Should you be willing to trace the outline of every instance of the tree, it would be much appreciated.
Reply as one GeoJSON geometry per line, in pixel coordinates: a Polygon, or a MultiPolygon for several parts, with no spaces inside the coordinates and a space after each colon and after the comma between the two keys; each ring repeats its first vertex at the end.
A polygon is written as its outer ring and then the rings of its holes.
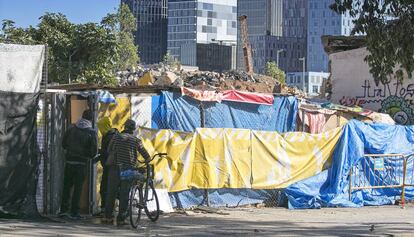
{"type": "Polygon", "coordinates": [[[278,67],[275,62],[271,61],[272,62],[267,62],[265,68],[265,73],[266,75],[271,77],[279,81],[280,83],[285,84],[285,73],[280,69],[278,67]]]}
{"type": "Polygon", "coordinates": [[[137,48],[134,44],[133,33],[136,29],[136,24],[135,19],[127,5],[122,4],[116,14],[109,14],[104,18],[100,24],[91,23],[81,24],[73,24],[62,13],[47,13],[43,16],[39,18],[40,22],[37,27],[30,27],[25,29],[15,27],[14,22],[10,20],[3,20],[2,29],[2,33],[0,33],[0,42],[4,41],[25,44],[48,44],[49,52],[49,78],[55,82],[64,83],[68,83],[69,80],[84,83],[89,83],[105,85],[116,85],[116,79],[115,75],[116,71],[130,69],[140,61],[137,52],[137,48]]]}
{"type": "Polygon", "coordinates": [[[120,58],[117,64],[117,70],[125,70],[130,69],[139,63],[138,48],[134,43],[134,37],[133,33],[137,30],[137,25],[136,20],[130,9],[126,4],[122,3],[116,14],[108,14],[100,23],[108,30],[115,33],[117,39],[118,45],[118,53],[120,58]]]}
{"type": "Polygon", "coordinates": [[[395,75],[397,79],[402,80],[405,72],[411,79],[414,68],[414,28],[412,24],[414,21],[414,5],[412,1],[400,0],[335,0],[335,3],[331,5],[331,9],[340,14],[348,12],[351,16],[356,18],[354,21],[355,27],[352,33],[366,34],[367,48],[371,54],[365,58],[371,68],[370,70],[377,82],[388,82],[391,75],[395,75]]]}
{"type": "Polygon", "coordinates": [[[164,55],[162,63],[165,65],[167,65],[173,68],[177,68],[181,65],[179,61],[174,58],[170,53],[169,51],[164,55]]]}

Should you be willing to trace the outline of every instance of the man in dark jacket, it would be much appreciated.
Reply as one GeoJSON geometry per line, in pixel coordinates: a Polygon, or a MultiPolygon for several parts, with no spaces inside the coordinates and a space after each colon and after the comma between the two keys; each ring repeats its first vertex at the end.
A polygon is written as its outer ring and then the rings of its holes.
{"type": "Polygon", "coordinates": [[[108,191],[106,201],[104,222],[112,223],[112,218],[115,199],[118,189],[119,191],[119,212],[117,218],[117,225],[122,225],[126,224],[125,220],[127,216],[128,202],[129,194],[132,183],[130,180],[121,180],[120,175],[120,170],[132,169],[136,167],[138,152],[146,159],[150,159],[150,157],[143,145],[141,140],[133,135],[136,128],[136,123],[132,120],[128,119],[124,126],[125,130],[121,133],[115,135],[110,143],[109,152],[114,152],[115,155],[113,163],[109,168],[108,177],[108,191]]]}
{"type": "Polygon", "coordinates": [[[104,117],[98,121],[98,127],[101,134],[102,134],[101,147],[99,154],[100,154],[100,159],[101,165],[103,169],[101,182],[100,185],[101,207],[101,215],[103,215],[105,207],[106,199],[108,175],[108,167],[106,163],[106,161],[108,157],[108,152],[109,144],[112,139],[113,136],[119,132],[116,128],[112,128],[112,120],[108,117],[104,117]]]}
{"type": "Polygon", "coordinates": [[[92,121],[93,115],[90,110],[84,110],[82,117],[75,125],[71,125],[67,130],[64,135],[62,143],[63,148],[66,150],[66,162],[64,176],[64,184],[61,208],[61,216],[66,216],[75,219],[80,219],[80,199],[82,187],[87,171],[87,162],[95,157],[97,153],[97,132],[92,129],[92,121]],[[72,198],[70,198],[70,192],[73,186],[73,191],[72,198]],[[69,213],[69,207],[71,208],[69,213]]]}

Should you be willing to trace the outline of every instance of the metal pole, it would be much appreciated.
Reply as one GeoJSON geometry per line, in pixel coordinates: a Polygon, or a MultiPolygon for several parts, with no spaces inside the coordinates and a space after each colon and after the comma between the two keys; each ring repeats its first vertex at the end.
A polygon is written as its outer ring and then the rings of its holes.
{"type": "Polygon", "coordinates": [[[277,62],[277,66],[279,69],[279,49],[277,52],[277,59],[276,64],[277,62]]]}
{"type": "Polygon", "coordinates": [[[285,51],[285,49],[281,49],[277,50],[277,66],[280,70],[279,64],[279,60],[280,56],[279,57],[280,53],[281,53],[285,51]]]}
{"type": "Polygon", "coordinates": [[[49,155],[48,130],[49,132],[48,125],[49,127],[48,120],[48,109],[47,94],[48,72],[48,46],[46,43],[45,48],[43,71],[43,81],[44,85],[43,104],[43,115],[44,137],[44,141],[42,153],[43,157],[43,184],[44,190],[43,197],[44,195],[43,212],[45,214],[49,214],[49,210],[48,205],[49,195],[50,191],[48,183],[49,178],[48,175],[48,166],[47,164],[49,155]]]}
{"type": "Polygon", "coordinates": [[[349,177],[349,201],[351,201],[352,197],[352,172],[353,168],[351,165],[350,169],[349,174],[350,179],[349,177]]]}
{"type": "MultiPolygon", "coordinates": [[[[200,127],[203,128],[205,127],[205,116],[203,103],[201,100],[199,105],[200,113],[200,127]]],[[[210,206],[209,201],[209,194],[208,189],[205,189],[204,192],[204,199],[207,206],[210,206]]]]}
{"type": "Polygon", "coordinates": [[[304,91],[306,95],[305,82],[305,59],[303,56],[303,72],[302,76],[303,74],[303,79],[302,83],[303,87],[303,91],[304,91]]]}
{"type": "Polygon", "coordinates": [[[406,176],[407,160],[409,158],[403,157],[403,172],[402,189],[402,196],[401,198],[402,208],[406,207],[405,206],[405,184],[406,176]]]}

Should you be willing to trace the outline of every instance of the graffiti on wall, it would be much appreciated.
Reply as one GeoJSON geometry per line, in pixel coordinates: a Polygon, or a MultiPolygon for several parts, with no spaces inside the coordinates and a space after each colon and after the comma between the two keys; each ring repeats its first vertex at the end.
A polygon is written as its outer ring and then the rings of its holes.
{"type": "Polygon", "coordinates": [[[414,124],[414,115],[413,111],[414,105],[414,83],[407,84],[397,81],[385,83],[380,83],[376,85],[369,80],[365,80],[361,86],[362,89],[360,94],[356,96],[343,96],[339,102],[342,105],[349,106],[372,107],[370,104],[380,104],[379,112],[387,113],[399,124],[406,125],[410,125],[414,124]]]}

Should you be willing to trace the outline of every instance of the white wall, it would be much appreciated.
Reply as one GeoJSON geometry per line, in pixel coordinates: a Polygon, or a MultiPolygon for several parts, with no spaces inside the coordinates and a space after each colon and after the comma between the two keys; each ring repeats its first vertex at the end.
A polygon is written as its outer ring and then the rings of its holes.
{"type": "Polygon", "coordinates": [[[363,60],[369,52],[364,48],[331,54],[329,57],[331,61],[332,85],[332,95],[331,102],[349,106],[359,106],[371,110],[389,113],[398,124],[414,124],[413,104],[414,88],[414,81],[405,78],[402,84],[398,83],[394,78],[389,83],[376,85],[373,77],[369,70],[369,65],[363,60]]]}

